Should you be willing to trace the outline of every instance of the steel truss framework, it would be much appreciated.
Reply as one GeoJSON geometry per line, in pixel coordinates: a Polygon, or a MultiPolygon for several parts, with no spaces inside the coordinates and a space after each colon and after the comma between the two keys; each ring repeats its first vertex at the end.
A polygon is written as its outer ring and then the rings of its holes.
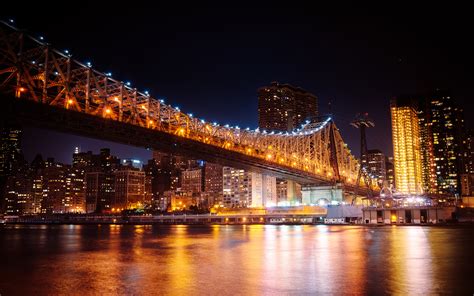
{"type": "Polygon", "coordinates": [[[6,23],[0,26],[0,91],[20,98],[32,100],[38,103],[65,108],[77,112],[81,112],[109,119],[165,132],[265,160],[271,166],[287,167],[313,174],[329,182],[342,182],[355,185],[359,168],[359,162],[350,152],[331,118],[319,123],[307,123],[298,130],[290,133],[278,133],[224,126],[195,118],[152,97],[146,92],[140,92],[126,84],[71,58],[67,52],[61,52],[53,48],[48,44],[21,31],[6,23]]]}

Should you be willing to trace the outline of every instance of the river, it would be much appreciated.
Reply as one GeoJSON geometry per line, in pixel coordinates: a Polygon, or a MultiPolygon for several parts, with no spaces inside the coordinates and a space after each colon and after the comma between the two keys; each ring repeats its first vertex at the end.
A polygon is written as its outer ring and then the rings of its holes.
{"type": "Polygon", "coordinates": [[[0,227],[0,295],[91,295],[262,295],[369,294],[373,295],[394,294],[412,295],[443,294],[457,294],[474,295],[474,226],[325,226],[246,225],[184,226],[89,225],[8,225],[0,227]]]}

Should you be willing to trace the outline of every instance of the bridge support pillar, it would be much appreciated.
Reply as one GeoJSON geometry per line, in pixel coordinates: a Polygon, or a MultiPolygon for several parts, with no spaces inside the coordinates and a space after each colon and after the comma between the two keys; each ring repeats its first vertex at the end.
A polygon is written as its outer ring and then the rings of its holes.
{"type": "Polygon", "coordinates": [[[333,203],[341,203],[344,201],[343,188],[339,184],[332,186],[328,186],[314,185],[304,186],[302,189],[302,203],[306,205],[325,205],[333,203]]]}

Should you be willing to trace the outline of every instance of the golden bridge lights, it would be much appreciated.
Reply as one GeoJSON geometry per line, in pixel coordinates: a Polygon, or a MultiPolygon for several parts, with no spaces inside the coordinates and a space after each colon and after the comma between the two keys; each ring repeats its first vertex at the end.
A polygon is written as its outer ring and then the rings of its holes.
{"type": "Polygon", "coordinates": [[[12,44],[12,40],[18,40],[25,33],[12,30],[3,30],[0,26],[0,41],[8,45],[0,54],[0,70],[10,74],[22,72],[20,76],[10,75],[12,79],[0,82],[16,93],[16,97],[23,96],[38,103],[64,108],[133,125],[156,130],[175,136],[184,137],[194,141],[236,152],[253,159],[266,162],[267,167],[276,166],[281,170],[290,169],[292,173],[305,172],[305,175],[313,174],[322,179],[329,179],[327,175],[328,170],[335,176],[334,164],[331,160],[331,153],[337,153],[336,164],[344,177],[357,175],[358,162],[351,154],[330,117],[322,122],[307,123],[298,130],[286,133],[247,128],[242,129],[237,126],[221,125],[215,122],[209,123],[190,114],[183,113],[178,107],[173,107],[153,97],[146,91],[142,93],[131,87],[130,83],[112,79],[110,73],[102,73],[92,68],[92,63],[83,64],[70,58],[64,60],[64,55],[50,49],[45,57],[44,44],[35,40],[24,45],[23,51],[19,50],[17,42],[12,44]],[[18,69],[17,56],[19,52],[29,52],[22,69],[18,69]],[[45,84],[52,87],[43,88],[40,84],[25,78],[34,77],[45,77],[45,84]],[[70,69],[68,81],[65,80],[64,69],[70,69]],[[337,149],[332,152],[329,148],[334,141],[337,149]],[[47,62],[54,59],[55,63],[47,62]]]}

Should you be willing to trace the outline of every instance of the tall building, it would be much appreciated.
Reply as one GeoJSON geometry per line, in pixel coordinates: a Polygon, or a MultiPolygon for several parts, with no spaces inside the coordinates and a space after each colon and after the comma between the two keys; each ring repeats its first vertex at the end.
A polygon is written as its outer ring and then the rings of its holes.
{"type": "Polygon", "coordinates": [[[433,136],[432,130],[431,115],[429,111],[429,103],[425,98],[420,98],[418,104],[418,115],[420,131],[420,143],[422,167],[422,177],[423,191],[426,193],[437,193],[437,188],[436,167],[434,155],[433,136]]]}
{"type": "Polygon", "coordinates": [[[43,171],[43,184],[42,213],[66,213],[65,201],[64,199],[66,195],[66,187],[65,180],[67,172],[67,167],[60,163],[56,163],[53,158],[48,158],[45,163],[45,167],[43,171]]]}
{"type": "Polygon", "coordinates": [[[86,201],[85,190],[86,192],[85,183],[85,173],[83,169],[71,167],[68,167],[66,173],[65,184],[66,188],[65,195],[63,203],[64,203],[65,212],[69,212],[82,213],[86,211],[86,201]]]}
{"type": "Polygon", "coordinates": [[[386,174],[385,179],[389,188],[394,188],[395,186],[395,175],[394,170],[393,157],[386,157],[385,164],[386,174]]]}
{"type": "Polygon", "coordinates": [[[423,192],[420,135],[419,123],[416,109],[412,100],[408,98],[399,98],[391,100],[392,141],[393,139],[395,178],[396,189],[399,193],[408,194],[422,194],[423,192]]]}
{"type": "Polygon", "coordinates": [[[261,129],[275,131],[291,131],[299,127],[307,120],[314,120],[318,115],[317,97],[301,88],[286,84],[280,84],[277,82],[272,82],[270,86],[266,86],[258,89],[258,105],[259,127],[261,129]]]}
{"type": "Polygon", "coordinates": [[[365,159],[367,160],[367,167],[369,171],[369,174],[376,178],[378,183],[381,184],[386,178],[386,158],[384,154],[379,150],[377,149],[367,150],[367,155],[365,159]]]}
{"type": "Polygon", "coordinates": [[[85,187],[86,209],[86,213],[103,212],[109,212],[112,208],[112,203],[114,199],[115,191],[115,178],[114,174],[107,172],[85,172],[85,187]]]}
{"type": "Polygon", "coordinates": [[[239,207],[243,208],[248,207],[259,207],[266,206],[268,201],[270,205],[274,206],[277,198],[276,177],[266,176],[261,174],[233,168],[229,167],[223,167],[223,202],[225,207],[239,207]]]}
{"type": "Polygon", "coordinates": [[[21,129],[11,128],[0,128],[0,178],[7,176],[12,172],[14,164],[17,161],[21,154],[21,136],[22,132],[21,129]]]}
{"type": "Polygon", "coordinates": [[[132,169],[133,168],[124,168],[114,172],[115,178],[115,190],[114,199],[112,205],[113,208],[121,208],[128,209],[140,207],[144,204],[145,192],[145,172],[132,169]]]}
{"type": "Polygon", "coordinates": [[[464,121],[462,117],[462,110],[456,106],[454,98],[449,91],[443,90],[437,90],[428,96],[428,111],[433,140],[433,149],[436,175],[437,193],[450,195],[460,191],[460,173],[467,173],[465,167],[463,168],[463,152],[464,121]]]}
{"type": "Polygon", "coordinates": [[[219,205],[223,205],[223,166],[206,162],[204,169],[204,190],[209,196],[210,202],[209,200],[210,205],[216,204],[219,205]]]}
{"type": "Polygon", "coordinates": [[[6,196],[4,196],[6,188],[5,187],[7,183],[9,176],[13,175],[14,171],[14,166],[21,154],[21,129],[11,128],[0,128],[0,198],[0,208],[1,212],[6,212],[8,207],[12,206],[11,195],[7,201],[6,196]]]}

